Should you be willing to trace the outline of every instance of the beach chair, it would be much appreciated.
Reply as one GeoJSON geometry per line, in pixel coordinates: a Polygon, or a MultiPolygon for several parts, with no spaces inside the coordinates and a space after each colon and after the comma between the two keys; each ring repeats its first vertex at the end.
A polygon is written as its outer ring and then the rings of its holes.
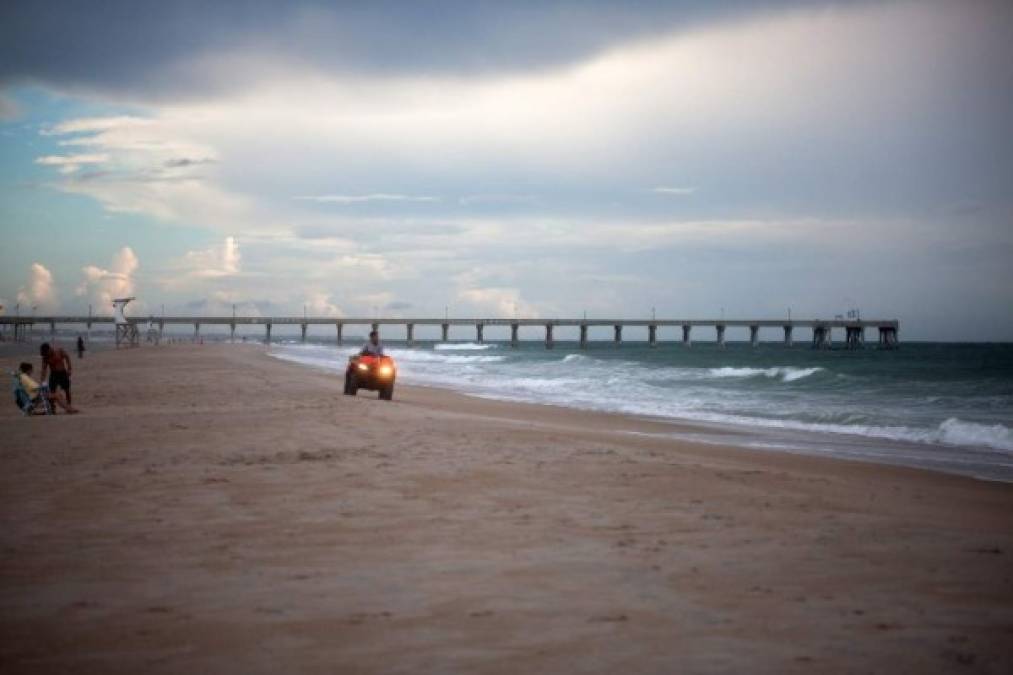
{"type": "Polygon", "coordinates": [[[22,383],[18,372],[15,371],[11,372],[13,380],[13,391],[15,402],[25,416],[36,414],[55,414],[51,403],[46,395],[46,389],[44,385],[41,389],[39,393],[34,399],[29,396],[22,383]]]}

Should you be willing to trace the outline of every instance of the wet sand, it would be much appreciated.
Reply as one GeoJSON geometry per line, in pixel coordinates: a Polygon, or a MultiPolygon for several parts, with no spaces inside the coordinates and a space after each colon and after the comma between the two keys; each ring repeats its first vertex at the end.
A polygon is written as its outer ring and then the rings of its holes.
{"type": "MultiPolygon", "coordinates": [[[[342,396],[338,378],[274,359],[255,345],[173,345],[96,353],[75,365],[74,393],[82,415],[24,419],[10,402],[0,412],[0,671],[100,673],[382,673],[1012,672],[1013,664],[1013,486],[925,471],[707,445],[628,433],[668,431],[670,425],[620,416],[474,399],[434,389],[399,387],[393,403],[342,396]]],[[[4,371],[15,364],[10,354],[2,354],[4,371]]]]}

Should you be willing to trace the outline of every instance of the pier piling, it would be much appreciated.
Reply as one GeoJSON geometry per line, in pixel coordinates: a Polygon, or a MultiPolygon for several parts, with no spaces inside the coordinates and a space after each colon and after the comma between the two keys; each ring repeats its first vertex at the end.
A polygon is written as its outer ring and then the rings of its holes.
{"type": "Polygon", "coordinates": [[[657,325],[652,324],[648,326],[648,341],[650,347],[657,347],[657,325]]]}
{"type": "Polygon", "coordinates": [[[879,326],[879,347],[882,349],[894,349],[898,347],[898,331],[897,327],[885,326],[879,326]]]}
{"type": "Polygon", "coordinates": [[[691,325],[687,324],[682,324],[682,344],[687,347],[691,346],[691,325]]]}
{"type": "Polygon", "coordinates": [[[794,328],[790,325],[783,326],[784,336],[784,345],[787,347],[791,347],[793,343],[792,333],[794,328]]]}
{"type": "Polygon", "coordinates": [[[864,348],[864,329],[860,326],[846,326],[846,333],[845,344],[848,349],[860,349],[864,348]]]}
{"type": "Polygon", "coordinates": [[[477,322],[476,327],[476,340],[478,344],[483,344],[484,342],[483,324],[477,322]]]}
{"type": "Polygon", "coordinates": [[[817,324],[813,328],[813,340],[812,345],[813,349],[830,349],[832,345],[831,327],[817,324]]]}
{"type": "Polygon", "coordinates": [[[753,348],[758,347],[759,343],[759,325],[749,325],[750,335],[750,343],[753,348]]]}
{"type": "Polygon", "coordinates": [[[718,346],[722,347],[726,346],[725,337],[725,332],[726,326],[723,324],[718,324],[714,327],[716,328],[717,342],[718,346]]]}
{"type": "Polygon", "coordinates": [[[581,349],[587,349],[588,345],[588,328],[587,324],[581,324],[579,328],[580,328],[580,338],[579,345],[581,349]]]}
{"type": "Polygon", "coordinates": [[[622,343],[622,325],[614,325],[614,342],[616,346],[620,346],[622,343]]]}
{"type": "Polygon", "coordinates": [[[441,326],[441,341],[444,343],[448,342],[449,332],[449,324],[444,322],[441,326]]]}
{"type": "Polygon", "coordinates": [[[553,325],[550,323],[545,325],[545,345],[547,349],[551,349],[554,345],[553,334],[553,325]]]}
{"type": "Polygon", "coordinates": [[[406,326],[406,338],[408,346],[414,346],[414,324],[409,322],[406,326]]]}
{"type": "Polygon", "coordinates": [[[511,323],[511,347],[516,348],[519,346],[519,324],[515,323],[511,323]]]}

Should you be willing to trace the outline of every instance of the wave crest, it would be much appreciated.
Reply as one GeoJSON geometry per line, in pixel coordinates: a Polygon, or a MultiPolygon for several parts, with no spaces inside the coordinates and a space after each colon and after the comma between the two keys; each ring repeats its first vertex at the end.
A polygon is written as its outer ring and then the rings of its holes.
{"type": "Polygon", "coordinates": [[[824,370],[820,367],[802,368],[786,366],[782,367],[759,368],[743,367],[722,367],[709,369],[708,373],[711,377],[720,378],[745,378],[762,376],[770,378],[777,378],[784,382],[793,382],[808,377],[824,370]]]}
{"type": "Polygon", "coordinates": [[[470,343],[438,343],[433,346],[433,349],[437,351],[464,351],[487,350],[496,346],[492,344],[470,343]]]}
{"type": "Polygon", "coordinates": [[[964,421],[957,418],[949,418],[940,424],[937,431],[938,441],[947,444],[967,446],[983,446],[995,449],[1013,452],[1013,436],[1010,429],[1001,424],[988,425],[964,421]]]}

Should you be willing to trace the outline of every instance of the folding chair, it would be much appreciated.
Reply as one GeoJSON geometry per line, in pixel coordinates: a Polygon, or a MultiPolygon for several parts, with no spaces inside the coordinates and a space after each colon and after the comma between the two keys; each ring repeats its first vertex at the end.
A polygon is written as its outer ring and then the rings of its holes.
{"type": "Polygon", "coordinates": [[[29,395],[22,382],[18,372],[14,371],[11,374],[13,378],[13,392],[16,404],[25,416],[37,414],[54,414],[53,407],[47,395],[48,389],[45,385],[41,386],[38,394],[34,399],[29,395]]]}

